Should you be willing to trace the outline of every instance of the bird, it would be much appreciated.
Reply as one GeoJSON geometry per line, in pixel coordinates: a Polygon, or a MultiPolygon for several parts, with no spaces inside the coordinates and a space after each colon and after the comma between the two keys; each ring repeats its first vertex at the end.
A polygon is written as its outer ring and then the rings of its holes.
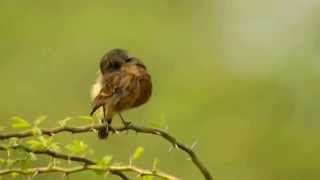
{"type": "Polygon", "coordinates": [[[151,77],[145,65],[139,58],[129,55],[127,50],[119,48],[115,48],[107,52],[100,61],[100,71],[95,83],[92,87],[91,93],[93,106],[90,115],[92,116],[99,108],[103,107],[103,117],[101,121],[104,127],[98,130],[98,137],[101,139],[107,139],[110,127],[113,117],[117,114],[119,114],[120,118],[125,126],[131,124],[123,119],[120,113],[127,110],[137,107],[146,103],[150,99],[152,92],[152,86],[151,77]]]}

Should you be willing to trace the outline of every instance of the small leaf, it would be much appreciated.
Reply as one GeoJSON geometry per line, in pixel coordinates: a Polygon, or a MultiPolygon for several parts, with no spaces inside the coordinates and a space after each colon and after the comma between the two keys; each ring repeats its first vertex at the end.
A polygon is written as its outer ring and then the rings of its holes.
{"type": "Polygon", "coordinates": [[[156,170],[158,165],[160,161],[158,158],[154,158],[153,163],[153,170],[156,170]]]}
{"type": "Polygon", "coordinates": [[[93,170],[94,173],[98,176],[104,176],[105,172],[106,171],[97,170],[93,170]]]}
{"type": "Polygon", "coordinates": [[[33,161],[37,160],[37,158],[36,154],[32,153],[34,152],[29,152],[31,153],[28,153],[28,159],[33,161]]]}
{"type": "Polygon", "coordinates": [[[20,175],[18,173],[14,172],[11,173],[12,178],[16,178],[20,175]]]}
{"type": "Polygon", "coordinates": [[[43,136],[39,136],[38,140],[39,138],[39,141],[43,147],[47,147],[48,145],[48,140],[43,136]]]}
{"type": "Polygon", "coordinates": [[[56,152],[60,152],[61,150],[61,149],[58,143],[51,143],[49,147],[50,149],[56,152]]]}
{"type": "Polygon", "coordinates": [[[83,142],[84,141],[74,140],[72,144],[66,145],[66,149],[70,151],[72,153],[83,153],[87,150],[88,146],[88,145],[83,142]]]}
{"type": "Polygon", "coordinates": [[[36,127],[31,129],[32,133],[34,136],[38,135],[42,135],[42,132],[40,128],[36,127]]]}
{"type": "Polygon", "coordinates": [[[49,136],[49,138],[46,138],[47,144],[49,147],[53,142],[53,136],[49,136]]]}
{"type": "Polygon", "coordinates": [[[47,120],[47,117],[43,115],[43,116],[38,117],[34,122],[34,126],[36,127],[42,123],[46,118],[47,120]]]}
{"type": "Polygon", "coordinates": [[[98,165],[103,166],[108,166],[112,160],[113,158],[113,156],[107,155],[105,156],[100,160],[97,162],[98,165]]]}
{"type": "Polygon", "coordinates": [[[14,137],[9,139],[9,144],[10,146],[14,146],[18,145],[17,140],[18,142],[18,138],[14,137]]]}
{"type": "Polygon", "coordinates": [[[65,119],[61,120],[58,122],[61,127],[67,126],[66,125],[68,121],[72,120],[72,117],[66,117],[65,119]]]}
{"type": "Polygon", "coordinates": [[[42,143],[39,141],[32,139],[25,142],[31,146],[31,148],[36,149],[40,149],[44,147],[42,143]]]}
{"type": "Polygon", "coordinates": [[[14,117],[12,118],[13,122],[11,126],[13,128],[27,128],[31,127],[30,123],[27,121],[19,117],[14,117]]]}
{"type": "Polygon", "coordinates": [[[94,118],[90,116],[79,116],[80,119],[92,121],[94,120],[94,118]]]}
{"type": "Polygon", "coordinates": [[[132,158],[134,159],[132,160],[136,160],[139,159],[144,152],[144,148],[141,146],[139,146],[135,151],[132,158]]]}
{"type": "Polygon", "coordinates": [[[80,141],[79,145],[82,150],[86,150],[88,146],[89,145],[87,145],[82,141],[80,141]]]}

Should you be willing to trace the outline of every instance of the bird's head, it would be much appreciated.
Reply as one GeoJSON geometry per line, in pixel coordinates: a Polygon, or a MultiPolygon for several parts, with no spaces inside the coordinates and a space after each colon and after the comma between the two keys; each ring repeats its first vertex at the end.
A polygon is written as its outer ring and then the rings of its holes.
{"type": "Polygon", "coordinates": [[[117,71],[126,63],[126,59],[128,59],[129,58],[128,53],[126,50],[118,48],[108,51],[104,56],[103,56],[100,62],[100,70],[102,74],[109,72],[112,72],[117,71]]]}
{"type": "Polygon", "coordinates": [[[146,69],[146,67],[143,62],[139,59],[135,57],[130,57],[125,60],[125,65],[128,66],[135,66],[140,67],[146,69]]]}
{"type": "Polygon", "coordinates": [[[135,57],[131,57],[129,56],[127,51],[123,49],[117,48],[115,49],[113,49],[106,53],[101,60],[100,65],[100,70],[102,74],[119,71],[124,65],[128,67],[129,66],[138,66],[143,68],[146,69],[146,68],[142,61],[135,57]]]}

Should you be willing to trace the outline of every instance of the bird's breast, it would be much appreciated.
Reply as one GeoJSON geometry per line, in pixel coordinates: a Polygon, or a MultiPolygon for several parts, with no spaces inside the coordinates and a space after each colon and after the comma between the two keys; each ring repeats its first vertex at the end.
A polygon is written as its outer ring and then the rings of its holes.
{"type": "Polygon", "coordinates": [[[101,79],[102,81],[102,75],[99,75],[96,81],[92,86],[91,91],[91,99],[94,100],[95,98],[96,97],[97,97],[100,92],[102,88],[102,84],[101,79]]]}

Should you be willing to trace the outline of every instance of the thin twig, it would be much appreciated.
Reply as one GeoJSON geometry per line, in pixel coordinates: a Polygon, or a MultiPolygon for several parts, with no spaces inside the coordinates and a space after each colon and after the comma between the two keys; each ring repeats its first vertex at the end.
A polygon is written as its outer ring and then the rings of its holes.
{"type": "Polygon", "coordinates": [[[0,151],[6,151],[9,149],[20,149],[26,152],[31,152],[37,154],[47,155],[55,158],[72,161],[85,163],[83,164],[85,165],[74,168],[49,167],[41,168],[35,168],[20,170],[22,169],[12,169],[0,170],[0,175],[9,174],[7,173],[14,172],[26,175],[34,173],[42,173],[59,172],[67,174],[71,174],[77,172],[87,170],[96,170],[109,172],[114,175],[118,176],[125,180],[130,179],[123,172],[136,172],[140,176],[146,176],[148,175],[158,177],[169,180],[178,180],[178,178],[167,174],[160,171],[155,171],[142,169],[131,165],[125,166],[111,166],[105,167],[97,166],[97,162],[84,157],[76,156],[69,156],[65,154],[56,152],[48,149],[39,150],[30,148],[22,145],[16,145],[7,147],[0,144],[0,151]]]}
{"type": "MultiPolygon", "coordinates": [[[[199,159],[196,154],[192,149],[180,142],[173,136],[166,132],[160,129],[141,126],[135,125],[131,123],[127,126],[112,128],[114,131],[118,131],[119,132],[131,130],[140,133],[152,134],[157,135],[165,139],[170,142],[173,146],[178,148],[182,150],[187,153],[190,157],[192,161],[200,171],[206,180],[213,180],[213,178],[209,171],[203,164],[199,159]]],[[[73,134],[82,133],[88,132],[101,129],[102,128],[104,128],[104,126],[100,124],[96,124],[94,125],[82,126],[76,127],[66,126],[54,128],[45,129],[41,129],[42,133],[43,134],[47,135],[51,135],[63,132],[69,132],[73,134]]],[[[33,131],[31,130],[26,130],[28,131],[18,132],[14,133],[0,134],[0,139],[8,139],[12,137],[20,138],[24,138],[29,137],[34,135],[33,131]]]]}
{"type": "Polygon", "coordinates": [[[178,178],[169,175],[159,171],[154,171],[143,169],[129,165],[123,166],[111,166],[105,167],[94,165],[89,165],[85,166],[81,166],[70,168],[54,166],[56,167],[44,167],[25,169],[21,169],[17,168],[13,169],[8,169],[0,170],[0,175],[4,175],[13,173],[17,173],[23,175],[30,175],[48,173],[52,173],[56,172],[63,173],[67,175],[83,171],[91,170],[103,172],[110,172],[117,175],[121,174],[120,177],[124,179],[129,179],[121,173],[126,172],[132,172],[136,173],[140,176],[152,176],[161,178],[167,180],[178,180],[178,178]]]}
{"type": "Polygon", "coordinates": [[[31,152],[37,154],[43,154],[48,155],[55,158],[71,161],[80,162],[84,163],[84,165],[89,165],[96,164],[96,162],[92,160],[80,156],[76,156],[68,155],[50,150],[51,149],[33,149],[26,146],[20,145],[16,145],[8,147],[6,147],[2,145],[0,145],[0,150],[5,151],[6,151],[9,149],[20,149],[26,152],[31,152]]]}

